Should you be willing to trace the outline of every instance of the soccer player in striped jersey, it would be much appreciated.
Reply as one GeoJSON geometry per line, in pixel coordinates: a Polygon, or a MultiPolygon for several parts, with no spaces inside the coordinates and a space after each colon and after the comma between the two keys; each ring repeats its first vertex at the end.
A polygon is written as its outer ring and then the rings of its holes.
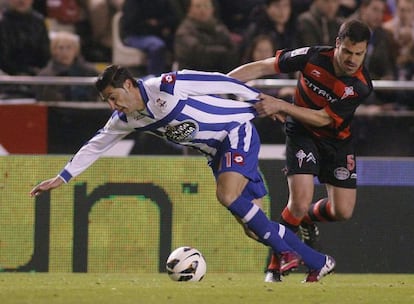
{"type": "MultiPolygon", "coordinates": [[[[347,220],[351,217],[356,203],[356,183],[357,179],[355,154],[350,125],[356,109],[372,91],[372,83],[367,71],[363,64],[370,38],[370,31],[367,25],[357,20],[353,20],[341,24],[335,47],[313,46],[290,50],[278,50],[274,57],[246,64],[237,68],[229,73],[230,76],[243,81],[247,81],[280,72],[285,73],[300,72],[293,104],[267,95],[260,95],[261,101],[255,106],[260,116],[285,115],[286,148],[286,168],[289,191],[288,204],[282,212],[280,222],[295,232],[300,231],[305,242],[312,247],[319,249],[319,231],[315,223],[347,220]],[[318,177],[320,182],[326,184],[327,196],[312,204],[314,192],[314,176],[318,177]]],[[[265,280],[270,281],[279,278],[277,259],[274,255],[269,267],[265,280]]]]}
{"type": "Polygon", "coordinates": [[[103,153],[128,134],[135,131],[146,131],[177,144],[193,148],[205,155],[216,179],[216,193],[218,201],[230,211],[244,227],[254,233],[256,240],[272,248],[281,260],[278,271],[285,273],[297,267],[301,258],[310,270],[305,280],[307,282],[314,282],[331,272],[336,265],[332,257],[322,254],[303,243],[293,232],[276,222],[270,221],[256,203],[260,204],[263,197],[267,194],[262,177],[258,169],[258,156],[260,145],[259,137],[251,121],[257,114],[253,104],[258,101],[259,92],[234,79],[219,73],[211,73],[186,70],[164,74],[156,78],[136,81],[126,68],[110,65],[97,80],[96,85],[102,99],[107,102],[114,112],[105,126],[80,149],[57,176],[42,182],[33,188],[30,193],[33,196],[60,186],[86,170],[103,153]],[[222,96],[231,94],[236,97],[231,100],[222,96]]]}

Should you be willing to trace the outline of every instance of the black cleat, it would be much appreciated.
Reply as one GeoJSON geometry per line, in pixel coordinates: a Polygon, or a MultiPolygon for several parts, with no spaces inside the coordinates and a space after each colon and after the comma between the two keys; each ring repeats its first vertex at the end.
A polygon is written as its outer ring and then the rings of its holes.
{"type": "Polygon", "coordinates": [[[322,248],[320,240],[320,233],[318,228],[316,224],[313,223],[311,224],[306,223],[302,222],[299,227],[300,236],[303,242],[313,249],[320,251],[322,248]]]}

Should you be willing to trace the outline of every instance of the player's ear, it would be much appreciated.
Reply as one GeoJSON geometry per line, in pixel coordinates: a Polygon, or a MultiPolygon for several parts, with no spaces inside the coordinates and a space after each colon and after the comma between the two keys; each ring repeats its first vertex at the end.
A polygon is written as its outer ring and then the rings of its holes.
{"type": "Polygon", "coordinates": [[[338,37],[336,37],[335,45],[337,49],[339,47],[341,43],[341,39],[338,37]]]}
{"type": "Polygon", "coordinates": [[[127,78],[123,84],[123,87],[128,93],[132,85],[131,81],[128,79],[127,78]]]}

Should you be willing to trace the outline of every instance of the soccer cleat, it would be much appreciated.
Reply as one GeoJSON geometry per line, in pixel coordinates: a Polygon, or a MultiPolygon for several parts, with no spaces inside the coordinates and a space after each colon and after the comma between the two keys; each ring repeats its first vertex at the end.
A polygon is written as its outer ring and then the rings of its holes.
{"type": "Polygon", "coordinates": [[[319,238],[320,233],[318,228],[316,224],[312,223],[310,224],[302,222],[299,227],[299,230],[302,241],[310,247],[316,250],[320,251],[322,248],[320,241],[320,236],[319,238]]]}
{"type": "Polygon", "coordinates": [[[282,282],[282,280],[280,272],[278,270],[274,270],[268,269],[266,272],[264,282],[270,283],[277,282],[282,282]]]}
{"type": "Polygon", "coordinates": [[[289,274],[292,271],[297,269],[300,263],[301,259],[299,255],[294,252],[284,252],[280,254],[280,268],[279,270],[280,274],[284,275],[284,276],[289,274]]]}
{"type": "Polygon", "coordinates": [[[336,265],[336,263],[334,259],[330,256],[326,255],[326,260],[324,265],[321,269],[315,270],[309,270],[308,274],[303,282],[317,282],[325,276],[331,273],[334,269],[336,265]]]}

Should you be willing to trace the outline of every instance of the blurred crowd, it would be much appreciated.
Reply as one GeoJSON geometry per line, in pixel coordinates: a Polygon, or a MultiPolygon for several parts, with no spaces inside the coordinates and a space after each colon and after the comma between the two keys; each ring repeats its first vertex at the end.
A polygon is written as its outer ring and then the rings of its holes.
{"type": "MultiPolygon", "coordinates": [[[[191,69],[226,73],[240,64],[273,56],[277,49],[317,45],[334,45],[339,26],[345,19],[356,18],[366,22],[373,32],[365,62],[374,80],[414,80],[414,0],[202,0],[0,0],[0,73],[8,75],[79,76],[97,76],[101,66],[112,63],[117,48],[114,44],[113,21],[116,14],[121,15],[117,27],[122,44],[126,47],[141,51],[145,58],[132,67],[139,77],[146,75],[156,75],[176,69],[191,69]]],[[[97,100],[96,92],[81,86],[56,86],[52,88],[42,86],[4,85],[0,85],[0,99],[16,96],[31,97],[43,101],[55,100],[82,101],[97,100]]],[[[387,109],[414,109],[414,91],[390,91],[376,92],[369,102],[387,109]]],[[[291,88],[277,88],[266,93],[288,98],[292,93],[291,88]]],[[[285,79],[297,77],[296,75],[277,75],[272,77],[285,79]]]]}

